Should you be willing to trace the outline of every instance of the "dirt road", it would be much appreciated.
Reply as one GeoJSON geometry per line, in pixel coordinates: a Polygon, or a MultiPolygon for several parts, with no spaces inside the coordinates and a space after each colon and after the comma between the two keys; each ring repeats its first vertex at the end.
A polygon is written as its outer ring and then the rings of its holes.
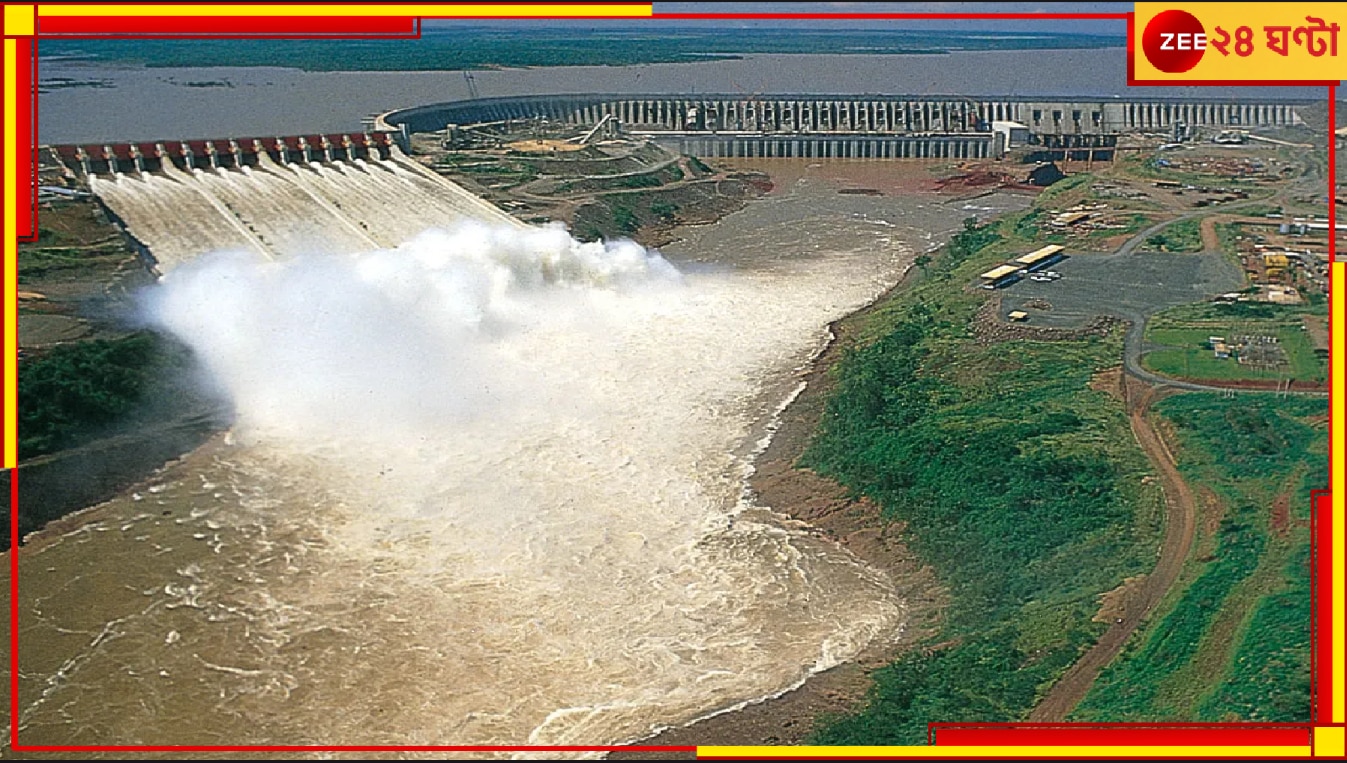
{"type": "Polygon", "coordinates": [[[1145,414],[1158,395],[1157,388],[1123,375],[1120,380],[1127,407],[1130,426],[1139,444],[1159,474],[1165,497],[1166,513],[1165,531],[1157,564],[1127,600],[1119,622],[1112,623],[1108,630],[1058,681],[1030,714],[1029,720],[1037,722],[1062,722],[1086,695],[1102,669],[1118,655],[1127,641],[1149,614],[1155,609],[1177,579],[1194,538],[1197,514],[1197,503],[1192,492],[1179,473],[1172,450],[1145,414]]]}

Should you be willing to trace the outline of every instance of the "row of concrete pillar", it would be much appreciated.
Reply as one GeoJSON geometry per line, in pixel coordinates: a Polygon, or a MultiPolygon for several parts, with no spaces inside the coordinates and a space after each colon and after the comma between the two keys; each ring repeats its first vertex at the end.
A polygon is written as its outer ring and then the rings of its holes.
{"type": "Polygon", "coordinates": [[[992,154],[992,135],[938,136],[919,136],[896,138],[854,138],[832,137],[786,138],[743,136],[680,136],[655,137],[661,143],[681,153],[707,157],[761,158],[766,157],[801,158],[986,158],[992,154]]]}
{"type": "Polygon", "coordinates": [[[974,102],[950,101],[821,100],[772,100],[642,99],[612,101],[581,106],[569,115],[572,122],[593,123],[610,114],[631,128],[698,131],[809,132],[972,132],[985,122],[974,102]]]}
{"type": "Polygon", "coordinates": [[[1184,103],[1175,104],[1143,103],[1127,103],[1124,110],[1126,128],[1167,128],[1180,121],[1190,125],[1273,126],[1287,126],[1300,124],[1301,120],[1293,106],[1282,104],[1236,104],[1184,103]]]}
{"type": "Polygon", "coordinates": [[[890,97],[853,97],[773,96],[751,97],[709,96],[641,96],[619,97],[577,95],[486,99],[410,109],[406,113],[416,131],[440,129],[447,123],[473,124],[512,119],[540,118],[592,126],[610,115],[630,129],[656,131],[803,133],[822,132],[874,133],[971,132],[987,130],[994,121],[1017,121],[1038,134],[1114,134],[1138,129],[1167,128],[1180,119],[1191,125],[1279,126],[1301,124],[1296,103],[1266,103],[1106,99],[1080,100],[890,97]]]}
{"type": "Polygon", "coordinates": [[[570,121],[592,125],[610,114],[633,129],[661,129],[683,131],[816,132],[966,132],[987,129],[993,120],[1021,122],[1037,133],[1088,134],[1169,126],[1179,120],[1191,125],[1287,126],[1301,123],[1293,104],[1250,104],[1131,102],[1112,103],[1088,102],[905,101],[879,100],[639,99],[610,101],[581,105],[565,116],[570,121]]]}
{"type": "Polygon", "coordinates": [[[1287,126],[1304,124],[1297,112],[1300,102],[1223,102],[1211,100],[1049,99],[1001,98],[847,96],[665,96],[653,95],[609,96],[584,94],[483,99],[417,107],[388,115],[390,122],[414,131],[440,130],[447,124],[468,125],[538,119],[592,127],[610,115],[627,130],[642,132],[762,133],[767,135],[826,134],[894,135],[936,133],[978,133],[990,130],[995,121],[1019,122],[1037,136],[1104,136],[1149,129],[1170,129],[1180,120],[1191,126],[1287,126]]]}
{"type": "Polygon", "coordinates": [[[200,156],[187,141],[176,145],[176,150],[171,150],[162,142],[154,144],[153,151],[145,152],[138,144],[128,144],[120,154],[110,145],[101,146],[101,155],[91,153],[82,146],[75,146],[73,151],[58,151],[58,155],[70,154],[85,175],[120,172],[143,172],[160,170],[166,161],[181,169],[209,169],[228,167],[256,166],[260,155],[265,153],[278,162],[302,161],[308,163],[371,158],[384,159],[389,158],[389,149],[368,140],[363,145],[346,137],[340,145],[323,138],[321,145],[311,144],[302,137],[294,148],[279,139],[269,146],[259,139],[253,139],[247,151],[236,140],[230,139],[227,147],[205,140],[200,156]]]}

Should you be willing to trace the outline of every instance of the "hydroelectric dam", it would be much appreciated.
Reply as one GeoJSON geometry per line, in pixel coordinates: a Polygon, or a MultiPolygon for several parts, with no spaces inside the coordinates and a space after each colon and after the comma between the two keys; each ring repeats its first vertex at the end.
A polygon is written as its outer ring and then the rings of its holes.
{"type": "Polygon", "coordinates": [[[607,117],[621,131],[633,137],[647,137],[676,152],[708,157],[902,158],[998,158],[1023,130],[1030,144],[1067,159],[1109,159],[1120,135],[1137,132],[1173,132],[1176,127],[1224,129],[1287,127],[1304,124],[1297,110],[1311,101],[1270,101],[1227,97],[1073,98],[931,95],[651,95],[581,94],[471,99],[409,108],[382,114],[374,127],[410,133],[499,124],[515,120],[542,120],[576,126],[595,125],[607,117]]]}
{"type": "Polygon", "coordinates": [[[341,254],[393,248],[431,227],[444,227],[462,220],[477,220],[497,225],[522,226],[515,218],[405,156],[387,134],[375,133],[48,147],[68,170],[84,176],[92,192],[160,275],[203,253],[218,250],[242,250],[273,259],[314,252],[341,254]]]}
{"type": "Polygon", "coordinates": [[[411,133],[480,129],[531,121],[649,140],[678,153],[709,157],[857,158],[862,159],[997,158],[1011,148],[1029,147],[1043,158],[1110,160],[1124,134],[1303,126],[1298,109],[1310,103],[1217,97],[1057,99],[998,97],[881,95],[620,95],[584,94],[483,98],[419,106],[385,113],[374,119],[370,132],[273,137],[49,146],[47,150],[71,172],[86,178],[90,189],[161,274],[206,251],[232,249],[278,258],[309,252],[348,253],[395,247],[424,230],[467,219],[515,227],[522,222],[408,157],[411,133]]]}

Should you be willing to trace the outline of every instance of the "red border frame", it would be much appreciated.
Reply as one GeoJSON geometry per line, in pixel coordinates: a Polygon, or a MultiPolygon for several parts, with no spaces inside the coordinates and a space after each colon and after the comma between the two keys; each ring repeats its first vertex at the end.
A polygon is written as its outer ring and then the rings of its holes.
{"type": "MultiPolygon", "coordinates": [[[[1312,531],[1311,724],[965,724],[932,722],[928,727],[929,743],[937,745],[937,732],[945,730],[946,745],[974,743],[988,745],[1204,745],[1217,743],[1215,734],[1239,734],[1244,744],[1282,745],[1304,733],[1313,744],[1313,723],[1326,724],[1331,718],[1331,693],[1317,690],[1331,680],[1331,639],[1318,639],[1318,623],[1331,617],[1331,554],[1319,550],[1332,548],[1332,517],[1328,491],[1313,491],[1312,531]],[[1048,734],[1051,741],[1027,736],[1048,734]]],[[[48,17],[45,22],[35,14],[34,35],[20,40],[20,55],[28,48],[29,80],[20,82],[32,95],[26,102],[20,98],[20,112],[32,143],[28,156],[32,180],[28,216],[20,205],[20,240],[34,240],[37,232],[37,42],[43,35],[56,39],[144,38],[153,39],[338,39],[342,38],[413,39],[421,36],[421,18],[387,17],[137,17],[108,22],[115,17],[48,17]],[[81,22],[94,18],[104,29],[93,29],[81,22]],[[412,29],[396,27],[393,22],[412,22],[412,29]],[[25,103],[31,107],[32,115],[21,113],[25,103]],[[249,23],[261,28],[241,29],[249,23]]],[[[18,469],[10,470],[10,716],[9,746],[17,752],[377,752],[577,752],[581,751],[696,752],[697,747],[622,745],[592,746],[288,745],[119,745],[39,746],[19,744],[18,667],[18,469]]],[[[1259,86],[1327,86],[1329,98],[1328,184],[1329,188],[1329,259],[1334,262],[1335,183],[1333,125],[1336,81],[1146,81],[1134,79],[1133,13],[908,13],[652,14],[651,19],[792,20],[1125,20],[1127,29],[1127,85],[1134,86],[1254,85],[1259,86]]],[[[541,16],[532,18],[582,19],[611,17],[541,16]]],[[[306,5],[353,4],[300,1],[306,5]]],[[[15,362],[10,358],[0,358],[0,363],[15,362]]]]}

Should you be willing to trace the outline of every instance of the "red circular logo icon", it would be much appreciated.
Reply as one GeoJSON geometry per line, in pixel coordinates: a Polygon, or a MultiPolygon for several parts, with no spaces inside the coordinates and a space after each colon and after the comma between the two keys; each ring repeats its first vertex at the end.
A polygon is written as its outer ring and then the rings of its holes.
{"type": "Polygon", "coordinates": [[[1186,72],[1196,66],[1201,59],[1207,46],[1205,30],[1200,21],[1190,13],[1180,10],[1168,10],[1155,15],[1147,25],[1142,36],[1142,45],[1146,58],[1155,68],[1168,73],[1186,72]]]}

